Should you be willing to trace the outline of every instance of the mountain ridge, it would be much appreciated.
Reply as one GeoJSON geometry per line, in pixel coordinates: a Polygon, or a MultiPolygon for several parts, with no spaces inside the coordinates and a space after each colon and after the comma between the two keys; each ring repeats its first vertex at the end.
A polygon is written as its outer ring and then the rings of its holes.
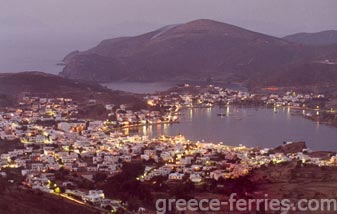
{"type": "MultiPolygon", "coordinates": [[[[68,78],[89,80],[99,82],[124,81],[151,81],[202,80],[211,79],[229,82],[238,81],[245,82],[256,85],[269,85],[274,82],[282,84],[286,84],[291,81],[281,75],[291,73],[294,71],[302,73],[306,71],[298,71],[299,67],[329,60],[335,72],[337,68],[333,63],[337,61],[336,47],[313,47],[295,43],[271,36],[244,29],[233,25],[211,20],[201,19],[182,24],[168,26],[141,35],[130,37],[120,37],[103,41],[95,47],[86,51],[74,53],[65,58],[66,65],[60,75],[68,78]]],[[[305,84],[315,83],[316,79],[308,79],[305,84]]],[[[316,69],[317,66],[306,66],[306,70],[316,69]]],[[[337,75],[333,75],[333,79],[337,79],[337,75]]]]}
{"type": "Polygon", "coordinates": [[[305,33],[305,32],[293,34],[284,37],[282,38],[288,41],[302,44],[307,45],[316,45],[314,46],[328,45],[337,44],[337,30],[325,30],[327,31],[323,31],[314,33],[305,33]]]}
{"type": "Polygon", "coordinates": [[[141,98],[133,94],[119,91],[113,91],[102,86],[96,83],[77,80],[68,79],[55,75],[39,72],[21,72],[19,73],[0,73],[0,107],[14,106],[22,97],[27,95],[51,98],[57,98],[61,97],[66,98],[70,98],[79,103],[86,103],[91,99],[95,99],[98,104],[130,104],[130,106],[137,105],[142,105],[143,102],[141,98]]]}

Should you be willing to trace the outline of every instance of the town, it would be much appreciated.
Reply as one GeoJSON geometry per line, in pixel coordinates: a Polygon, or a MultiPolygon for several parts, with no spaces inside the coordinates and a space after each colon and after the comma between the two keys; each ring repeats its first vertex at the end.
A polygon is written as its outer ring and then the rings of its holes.
{"type": "MultiPolygon", "coordinates": [[[[208,85],[207,90],[190,90],[192,86],[185,84],[182,88],[186,92],[171,91],[144,96],[149,108],[136,111],[129,110],[126,105],[116,106],[112,104],[104,105],[108,113],[106,120],[93,120],[77,118],[79,105],[71,99],[65,98],[55,98],[23,97],[17,108],[0,112],[0,146],[3,147],[0,157],[0,176],[25,188],[52,194],[83,204],[107,211],[130,210],[130,204],[105,192],[97,183],[106,181],[121,173],[126,165],[134,163],[142,163],[144,167],[141,174],[137,175],[136,180],[141,183],[152,183],[161,178],[166,182],[189,182],[196,185],[224,179],[235,179],[246,176],[253,170],[269,164],[279,164],[295,160],[319,166],[337,166],[337,156],[326,158],[312,157],[309,149],[304,149],[291,153],[276,152],[269,148],[248,148],[243,145],[229,146],[217,143],[194,142],[187,139],[182,135],[174,136],[158,136],[154,138],[125,133],[124,129],[134,127],[165,123],[174,123],[179,121],[179,110],[183,108],[213,107],[219,105],[263,105],[273,107],[280,107],[309,108],[313,100],[321,100],[326,98],[321,94],[298,94],[294,92],[288,92],[283,95],[257,95],[208,85]],[[14,170],[19,173],[16,179],[10,179],[10,174],[14,170]]],[[[319,112],[321,107],[314,106],[315,111],[319,112]]],[[[291,145],[293,142],[285,142],[285,145],[291,145]]],[[[95,103],[94,99],[87,103],[95,103]]]]}

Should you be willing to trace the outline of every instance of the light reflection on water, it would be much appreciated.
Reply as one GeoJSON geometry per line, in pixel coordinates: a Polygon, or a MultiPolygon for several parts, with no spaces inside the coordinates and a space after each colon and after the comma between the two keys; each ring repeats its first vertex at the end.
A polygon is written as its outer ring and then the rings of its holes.
{"type": "Polygon", "coordinates": [[[189,139],[196,141],[204,140],[208,142],[223,142],[228,145],[237,145],[241,144],[254,147],[270,148],[281,145],[285,141],[306,141],[309,148],[316,150],[328,150],[337,151],[337,128],[317,123],[306,119],[301,116],[301,110],[294,114],[294,111],[287,108],[279,109],[273,109],[239,108],[231,106],[226,108],[203,108],[187,109],[182,111],[181,120],[180,124],[166,124],[144,127],[138,130],[139,134],[155,137],[162,134],[171,135],[183,134],[189,139]],[[227,115],[222,117],[217,114],[227,115]]]}

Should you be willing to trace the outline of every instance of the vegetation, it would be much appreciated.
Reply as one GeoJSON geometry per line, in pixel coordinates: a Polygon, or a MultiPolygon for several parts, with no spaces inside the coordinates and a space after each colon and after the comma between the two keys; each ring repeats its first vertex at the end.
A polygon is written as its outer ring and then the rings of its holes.
{"type": "Polygon", "coordinates": [[[52,213],[57,214],[61,214],[65,213],[74,214],[78,213],[85,214],[92,214],[99,213],[97,210],[71,202],[65,199],[60,198],[49,194],[45,194],[41,192],[36,192],[29,190],[19,189],[17,186],[7,182],[5,179],[0,178],[0,209],[2,214],[13,213],[38,214],[48,214],[52,213]]]}
{"type": "Polygon", "coordinates": [[[109,178],[103,188],[105,193],[108,197],[121,199],[126,202],[131,210],[136,210],[144,204],[149,206],[153,206],[153,202],[151,194],[151,187],[147,184],[142,183],[136,179],[139,176],[144,172],[145,166],[142,162],[136,162],[124,164],[122,169],[122,173],[119,174],[111,178],[109,178]]]}
{"type": "Polygon", "coordinates": [[[10,151],[13,151],[15,149],[23,149],[24,147],[22,143],[21,144],[20,140],[15,140],[11,141],[7,140],[1,140],[0,138],[0,154],[6,153],[10,151]]]}

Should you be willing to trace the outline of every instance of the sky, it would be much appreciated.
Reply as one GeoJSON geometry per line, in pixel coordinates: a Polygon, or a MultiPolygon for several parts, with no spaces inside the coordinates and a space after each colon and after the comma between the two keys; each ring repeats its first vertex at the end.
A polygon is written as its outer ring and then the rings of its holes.
{"type": "Polygon", "coordinates": [[[53,70],[49,66],[60,60],[69,52],[77,49],[82,50],[92,47],[102,40],[107,38],[144,33],[166,25],[186,22],[197,19],[204,18],[216,20],[240,26],[252,30],[275,36],[282,36],[299,32],[315,32],[324,30],[337,29],[337,0],[27,0],[26,0],[0,0],[0,72],[10,72],[26,70],[53,70]]]}

